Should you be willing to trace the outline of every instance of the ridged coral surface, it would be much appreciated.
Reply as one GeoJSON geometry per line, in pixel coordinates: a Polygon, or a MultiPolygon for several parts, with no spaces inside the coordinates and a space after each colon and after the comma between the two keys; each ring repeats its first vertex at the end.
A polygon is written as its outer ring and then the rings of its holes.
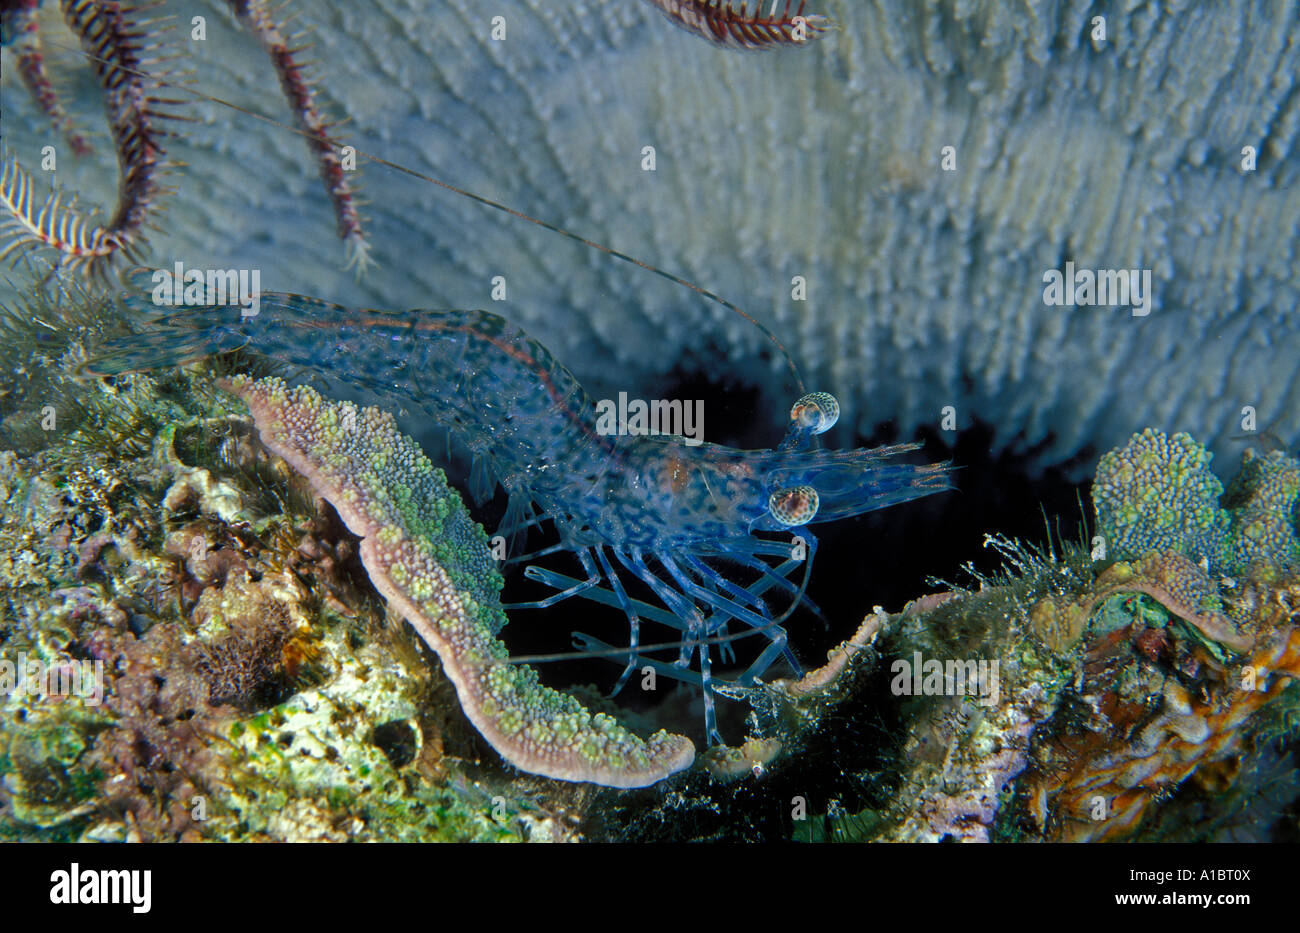
{"type": "MultiPolygon", "coordinates": [[[[963,3],[947,0],[816,3],[839,27],[805,47],[758,55],[722,50],[671,26],[650,4],[602,0],[415,3],[408,0],[361,3],[301,3],[302,23],[313,27],[322,108],[351,120],[342,141],[490,196],[676,271],[728,297],[773,327],[806,368],[809,386],[834,392],[863,426],[895,417],[903,433],[956,405],[960,427],[982,417],[1004,443],[1049,441],[1044,460],[1112,447],[1147,423],[1191,431],[1218,450],[1249,404],[1283,441],[1300,437],[1297,222],[1300,47],[1295,6],[1266,0],[1217,4],[1177,2],[1109,12],[1104,43],[1091,39],[1096,5],[1087,2],[963,3]],[[1145,318],[1119,308],[1046,306],[1042,275],[1070,261],[1088,269],[1150,269],[1155,296],[1145,318]],[[792,301],[792,277],[806,277],[807,301],[792,301]],[[1243,146],[1257,150],[1257,170],[1241,171],[1243,146]],[[954,146],[955,172],[941,170],[942,147],[954,146]],[[492,16],[504,16],[505,40],[492,40],[492,16]],[[643,171],[644,146],[655,147],[655,171],[643,171]]],[[[769,388],[774,419],[795,393],[750,325],[682,288],[361,158],[360,178],[376,270],[355,285],[307,144],[293,134],[208,102],[186,108],[200,120],[171,151],[188,165],[154,244],[156,262],[263,269],[263,284],[371,306],[487,307],[495,275],[506,277],[508,301],[492,307],[523,325],[595,387],[652,392],[679,361],[714,366],[720,346],[731,372],[769,388]]],[[[180,31],[168,39],[194,68],[194,87],[293,124],[263,50],[213,1],[203,43],[180,31]]],[[[5,140],[30,168],[59,133],[5,68],[5,140]]],[[[96,204],[112,204],[117,180],[113,154],[102,140],[89,164],[62,157],[57,179],[96,204]]],[[[102,126],[102,100],[66,52],[50,62],[78,126],[102,126]]]]}

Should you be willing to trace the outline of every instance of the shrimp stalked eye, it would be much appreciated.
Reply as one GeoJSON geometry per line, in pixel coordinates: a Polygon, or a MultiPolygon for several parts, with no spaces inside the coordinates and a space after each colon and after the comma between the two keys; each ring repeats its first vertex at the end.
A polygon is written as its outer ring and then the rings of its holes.
{"type": "Polygon", "coordinates": [[[769,497],[768,504],[770,512],[777,521],[786,526],[802,526],[812,521],[818,511],[819,503],[818,493],[812,486],[802,485],[795,487],[774,491],[769,497]]]}
{"type": "Polygon", "coordinates": [[[830,429],[838,421],[840,410],[838,402],[834,396],[825,392],[814,392],[803,396],[793,406],[791,412],[792,425],[813,435],[820,434],[830,429]]]}

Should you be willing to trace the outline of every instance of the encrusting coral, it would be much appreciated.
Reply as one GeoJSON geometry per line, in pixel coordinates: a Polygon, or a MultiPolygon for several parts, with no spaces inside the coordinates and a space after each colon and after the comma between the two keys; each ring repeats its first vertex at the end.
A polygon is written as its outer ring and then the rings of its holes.
{"type": "Polygon", "coordinates": [[[236,401],[185,375],[76,383],[65,371],[83,357],[90,332],[45,313],[44,381],[30,392],[0,392],[3,437],[18,449],[0,452],[0,631],[6,663],[24,660],[66,670],[96,663],[101,696],[35,694],[20,674],[0,691],[0,837],[14,839],[172,840],[313,839],[494,840],[572,838],[584,790],[505,772],[459,713],[454,691],[399,619],[389,622],[356,557],[355,541],[297,475],[262,446],[236,401]],[[126,392],[153,426],[141,446],[115,441],[120,424],[97,417],[126,392]],[[40,429],[42,408],[54,408],[52,431],[40,429]]]}
{"type": "Polygon", "coordinates": [[[1210,468],[1211,454],[1185,433],[1169,436],[1152,428],[1133,436],[1128,444],[1101,457],[1093,487],[1098,529],[1113,557],[1131,559],[1155,551],[1174,550],[1221,573],[1239,573],[1256,563],[1286,568],[1300,563],[1300,538],[1296,531],[1296,502],[1300,495],[1300,462],[1278,450],[1261,455],[1249,447],[1243,454],[1242,469],[1227,492],[1210,468]]]}
{"type": "Polygon", "coordinates": [[[1300,535],[1296,532],[1300,517],[1297,513],[1297,501],[1300,497],[1300,461],[1276,450],[1261,454],[1249,448],[1244,452],[1242,469],[1225,493],[1225,500],[1231,503],[1232,527],[1230,566],[1245,568],[1257,563],[1289,567],[1300,565],[1300,535]]]}
{"type": "Polygon", "coordinates": [[[1036,737],[1033,766],[1022,786],[1034,821],[1048,839],[1078,841],[1122,838],[1134,831],[1150,808],[1190,777],[1225,762],[1234,768],[1250,746],[1249,721],[1264,705],[1277,701],[1293,680],[1300,679],[1300,631],[1293,606],[1300,606],[1300,577],[1268,588],[1269,598],[1256,604],[1239,636],[1221,613],[1218,624],[1206,631],[1207,601],[1218,601],[1217,586],[1197,565],[1176,554],[1170,553],[1112,566],[1098,578],[1096,588],[1081,600],[1083,611],[1096,613],[1083,646],[1080,680],[1073,692],[1080,702],[1072,716],[1064,716],[1036,737]],[[1173,595],[1167,581],[1172,573],[1184,583],[1183,599],[1173,595]],[[1200,592],[1201,602],[1188,604],[1187,591],[1200,592]],[[1143,603],[1143,595],[1159,594],[1157,605],[1143,603]]]}
{"type": "Polygon", "coordinates": [[[1092,491],[1099,529],[1116,557],[1137,557],[1153,550],[1177,549],[1195,560],[1222,562],[1230,519],[1218,506],[1224,487],[1210,469],[1211,454],[1184,432],[1170,437],[1152,428],[1134,435],[1125,447],[1106,453],[1099,462],[1092,491]]]}
{"type": "Polygon", "coordinates": [[[375,586],[402,613],[440,657],[469,718],[507,760],[528,771],[556,778],[626,787],[644,786],[691,765],[695,749],[688,739],[660,731],[644,742],[604,713],[590,714],[576,699],[540,685],[532,669],[511,664],[497,634],[507,621],[497,602],[502,580],[488,552],[486,535],[459,506],[459,498],[414,442],[397,432],[392,416],[371,408],[328,403],[309,387],[290,389],[275,378],[256,382],[240,376],[223,384],[248,404],[264,443],[308,478],[317,492],[332,503],[352,531],[362,537],[361,556],[375,586]]]}

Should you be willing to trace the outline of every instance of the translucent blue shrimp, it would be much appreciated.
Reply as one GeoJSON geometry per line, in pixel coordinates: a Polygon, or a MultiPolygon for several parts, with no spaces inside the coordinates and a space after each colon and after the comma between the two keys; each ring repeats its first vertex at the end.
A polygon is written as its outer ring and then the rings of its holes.
{"type": "Polygon", "coordinates": [[[631,627],[628,647],[616,648],[577,632],[574,644],[584,652],[609,656],[624,664],[613,693],[644,667],[703,688],[707,739],[718,743],[713,694],[737,695],[754,686],[781,655],[798,671],[782,622],[803,599],[817,544],[808,524],[848,517],[950,488],[948,464],[912,465],[889,461],[919,444],[839,451],[818,449],[816,437],[837,422],[840,407],[828,393],[809,393],[794,405],[787,435],[774,450],[741,450],[709,443],[690,445],[682,437],[601,434],[595,405],[570,372],[519,328],[491,312],[418,310],[395,312],[355,309],[291,294],[261,293],[259,313],[250,317],[236,305],[163,309],[134,296],[127,302],[143,314],[139,334],[114,342],[86,368],[103,375],[160,367],[238,350],[341,380],[426,415],[464,441],[476,459],[472,492],[480,499],[492,490],[485,468],[511,497],[503,531],[507,536],[550,520],[558,531],[559,543],[512,563],[563,550],[574,553],[586,576],[570,577],[532,564],[524,574],[556,590],[547,598],[506,608],[541,608],[577,596],[622,609],[631,627]],[[711,671],[711,647],[730,660],[732,641],[758,634],[768,643],[733,684],[716,683],[711,671]],[[643,620],[674,628],[675,662],[650,657],[642,640],[643,620]],[[660,605],[631,598],[620,575],[644,583],[660,605]],[[768,605],[772,589],[786,593],[787,609],[775,616],[768,605]],[[737,566],[750,582],[733,580],[737,566]],[[802,582],[790,579],[802,567],[802,582]]]}

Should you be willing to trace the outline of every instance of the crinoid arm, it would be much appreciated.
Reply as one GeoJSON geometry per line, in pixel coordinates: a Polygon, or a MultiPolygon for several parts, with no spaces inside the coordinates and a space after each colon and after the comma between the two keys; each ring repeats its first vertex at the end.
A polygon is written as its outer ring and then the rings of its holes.
{"type": "Polygon", "coordinates": [[[0,44],[13,44],[18,58],[18,72],[32,97],[56,129],[63,133],[76,156],[84,156],[91,152],[91,146],[76,128],[64,107],[50,77],[46,66],[37,15],[41,0],[17,0],[17,2],[5,3],[0,11],[0,44]]]}
{"type": "Polygon", "coordinates": [[[95,223],[93,214],[82,213],[76,208],[75,197],[53,189],[44,195],[36,193],[36,185],[30,174],[12,157],[6,155],[0,163],[0,207],[4,208],[0,220],[0,261],[12,261],[31,252],[45,248],[58,251],[65,265],[74,270],[91,275],[101,273],[115,255],[132,256],[139,243],[108,226],[95,223]]]}
{"type": "Polygon", "coordinates": [[[300,132],[307,140],[334,208],[338,231],[347,252],[347,268],[354,269],[357,279],[362,278],[371,263],[370,245],[364,234],[355,196],[355,186],[343,164],[342,147],[333,136],[334,125],[326,121],[317,103],[314,83],[300,57],[307,45],[303,36],[287,34],[276,21],[265,0],[227,0],[227,4],[241,25],[256,38],[274,65],[281,87],[297,122],[300,132]]]}
{"type": "Polygon", "coordinates": [[[758,50],[801,45],[822,35],[831,27],[831,21],[825,16],[805,13],[805,0],[794,7],[793,0],[776,0],[764,14],[764,7],[769,6],[767,0],[754,0],[754,10],[750,12],[748,3],[731,0],[648,0],[675,24],[720,46],[749,50],[758,50]]]}
{"type": "Polygon", "coordinates": [[[62,0],[61,9],[69,28],[76,34],[105,95],[107,115],[121,170],[116,209],[104,224],[77,210],[74,200],[57,191],[38,196],[32,176],[11,157],[4,159],[0,174],[0,257],[11,258],[45,247],[59,253],[59,262],[92,278],[103,278],[114,259],[138,260],[146,247],[146,231],[155,224],[156,200],[165,192],[160,181],[168,166],[164,156],[164,141],[170,134],[161,123],[176,116],[166,109],[176,102],[159,95],[167,82],[151,73],[156,40],[143,37],[158,34],[157,23],[140,15],[151,4],[135,2],[98,3],[87,0],[62,0]]]}

